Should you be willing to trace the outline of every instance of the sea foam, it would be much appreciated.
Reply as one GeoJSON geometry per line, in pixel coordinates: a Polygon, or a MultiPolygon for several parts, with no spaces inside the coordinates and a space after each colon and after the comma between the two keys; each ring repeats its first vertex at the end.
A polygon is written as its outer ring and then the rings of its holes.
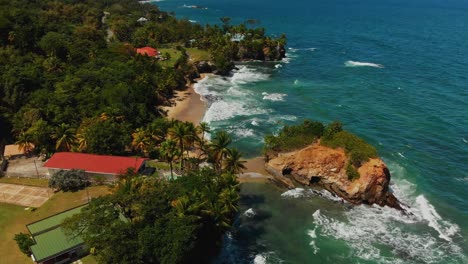
{"type": "Polygon", "coordinates": [[[410,204],[410,207],[404,207],[411,215],[405,215],[387,207],[361,205],[356,206],[345,212],[346,220],[338,219],[328,215],[326,211],[316,210],[313,214],[313,221],[317,228],[315,232],[319,235],[326,236],[345,241],[354,252],[354,254],[362,259],[376,261],[380,263],[405,263],[409,262],[436,263],[459,261],[464,262],[468,260],[463,254],[460,246],[452,241],[455,236],[459,236],[459,229],[457,225],[443,219],[437,212],[434,207],[422,194],[414,198],[415,186],[407,181],[402,181],[397,184],[393,184],[392,188],[395,194],[403,203],[410,204]],[[380,251],[382,246],[390,248],[393,256],[383,256],[380,251]],[[435,236],[428,232],[420,229],[431,229],[437,232],[439,236],[435,236]]]}
{"type": "Polygon", "coordinates": [[[351,61],[347,61],[344,63],[346,67],[371,67],[380,68],[384,68],[384,66],[380,64],[373,63],[367,62],[351,61]]]}
{"type": "Polygon", "coordinates": [[[262,94],[263,96],[263,100],[276,101],[284,101],[284,97],[288,96],[286,95],[288,94],[276,93],[272,93],[270,94],[266,92],[263,92],[262,94]]]}

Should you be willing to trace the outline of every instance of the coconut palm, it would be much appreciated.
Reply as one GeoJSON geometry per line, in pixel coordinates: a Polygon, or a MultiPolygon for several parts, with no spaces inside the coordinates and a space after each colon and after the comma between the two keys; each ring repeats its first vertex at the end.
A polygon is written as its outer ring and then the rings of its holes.
{"type": "Polygon", "coordinates": [[[209,123],[203,122],[201,122],[198,126],[197,128],[199,132],[200,133],[202,134],[201,138],[203,141],[205,137],[205,133],[209,133],[211,130],[208,124],[209,123]]]}
{"type": "Polygon", "coordinates": [[[177,144],[179,146],[181,157],[180,166],[183,167],[183,152],[184,154],[186,144],[189,144],[190,141],[192,136],[193,136],[186,123],[178,122],[176,123],[175,123],[173,127],[169,129],[169,134],[170,138],[174,140],[177,144]]]}
{"type": "Polygon", "coordinates": [[[19,136],[15,144],[16,144],[19,146],[19,150],[23,151],[25,153],[30,153],[34,148],[33,139],[32,135],[28,133],[22,132],[19,136]]]}
{"type": "Polygon", "coordinates": [[[213,161],[217,170],[220,170],[223,159],[228,155],[228,147],[232,141],[232,140],[227,132],[223,131],[220,131],[216,133],[210,146],[211,153],[214,160],[213,161]]]}
{"type": "Polygon", "coordinates": [[[224,169],[229,172],[235,174],[242,173],[242,171],[246,168],[244,164],[246,162],[245,160],[241,160],[242,154],[235,148],[232,149],[228,149],[228,151],[224,166],[224,169]]]}
{"type": "Polygon", "coordinates": [[[75,129],[70,127],[68,124],[62,123],[61,125],[57,127],[52,135],[52,139],[56,140],[55,150],[56,149],[57,150],[70,151],[77,143],[77,138],[75,135],[75,129]]]}
{"type": "Polygon", "coordinates": [[[161,144],[160,153],[161,151],[161,156],[164,157],[167,162],[169,162],[171,174],[171,179],[173,179],[173,162],[176,157],[180,156],[180,151],[177,147],[177,146],[176,142],[170,139],[167,140],[161,144]]]}
{"type": "Polygon", "coordinates": [[[132,132],[132,137],[133,139],[131,144],[134,149],[139,152],[145,155],[147,154],[149,149],[151,145],[151,140],[148,134],[144,129],[140,128],[138,128],[133,134],[132,132]]]}

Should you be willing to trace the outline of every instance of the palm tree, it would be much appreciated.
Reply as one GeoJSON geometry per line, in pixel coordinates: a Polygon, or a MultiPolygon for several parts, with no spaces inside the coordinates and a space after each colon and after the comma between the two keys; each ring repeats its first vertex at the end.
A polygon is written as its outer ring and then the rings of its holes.
{"type": "Polygon", "coordinates": [[[222,160],[227,156],[228,152],[228,147],[232,141],[232,140],[227,132],[223,131],[218,131],[215,135],[211,144],[210,148],[212,152],[212,155],[214,159],[214,163],[218,171],[221,169],[222,160]]]}
{"type": "Polygon", "coordinates": [[[139,152],[145,155],[148,153],[148,149],[149,149],[151,145],[151,141],[150,138],[145,130],[141,128],[138,128],[133,134],[132,132],[132,137],[133,139],[131,144],[134,149],[139,152]]]}
{"type": "Polygon", "coordinates": [[[237,212],[238,210],[237,202],[240,199],[238,191],[235,187],[231,186],[231,187],[226,188],[221,192],[219,196],[219,200],[223,202],[225,207],[229,209],[231,213],[237,212]]]}
{"type": "Polygon", "coordinates": [[[201,122],[198,126],[197,128],[199,132],[200,133],[202,134],[201,138],[203,141],[205,137],[205,133],[209,133],[211,130],[208,124],[209,123],[203,122],[201,122]]]}
{"type": "Polygon", "coordinates": [[[169,129],[169,136],[176,142],[179,147],[180,151],[182,157],[181,158],[180,165],[182,169],[183,165],[183,155],[185,148],[185,146],[189,141],[192,136],[186,123],[178,122],[176,123],[175,123],[173,127],[169,129]]]}
{"type": "Polygon", "coordinates": [[[242,154],[235,148],[231,149],[228,149],[227,159],[226,157],[224,169],[229,172],[235,174],[242,173],[242,171],[246,168],[244,164],[246,162],[245,160],[241,160],[242,154]]]}
{"type": "Polygon", "coordinates": [[[28,133],[23,132],[19,135],[18,139],[15,144],[16,144],[19,146],[19,150],[23,151],[25,153],[30,153],[34,148],[33,139],[32,135],[28,133]]]}
{"type": "Polygon", "coordinates": [[[75,135],[75,129],[72,128],[67,124],[62,123],[59,127],[56,128],[54,133],[52,135],[52,139],[56,139],[56,147],[55,145],[56,150],[60,150],[69,151],[77,144],[77,138],[75,135]]]}
{"type": "Polygon", "coordinates": [[[167,162],[169,162],[171,174],[171,179],[173,179],[173,162],[176,157],[180,156],[180,152],[175,141],[169,139],[164,142],[161,145],[160,151],[162,156],[164,157],[167,162]]]}

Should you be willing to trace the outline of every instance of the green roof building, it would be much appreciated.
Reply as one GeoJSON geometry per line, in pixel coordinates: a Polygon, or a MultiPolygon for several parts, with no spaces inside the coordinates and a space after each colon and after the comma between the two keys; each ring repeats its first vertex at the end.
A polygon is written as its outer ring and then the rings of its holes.
{"type": "Polygon", "coordinates": [[[79,213],[83,207],[88,205],[82,205],[54,215],[27,225],[29,231],[36,244],[31,247],[32,257],[34,262],[47,264],[58,263],[56,264],[67,263],[76,260],[80,257],[87,254],[86,247],[81,237],[70,237],[66,235],[61,227],[62,222],[67,218],[79,213]]]}

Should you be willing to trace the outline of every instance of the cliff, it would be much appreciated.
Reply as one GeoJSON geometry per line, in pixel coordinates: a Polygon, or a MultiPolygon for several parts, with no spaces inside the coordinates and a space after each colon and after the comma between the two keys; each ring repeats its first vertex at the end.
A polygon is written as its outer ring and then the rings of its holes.
{"type": "MultiPolygon", "coordinates": [[[[401,210],[403,210],[399,202],[389,190],[390,177],[390,172],[382,160],[378,158],[372,158],[362,164],[358,169],[360,177],[354,180],[349,180],[346,171],[346,166],[348,159],[344,150],[340,148],[335,149],[315,143],[300,150],[287,153],[281,153],[277,156],[269,160],[266,164],[266,170],[278,179],[279,182],[285,183],[289,182],[285,178],[289,178],[305,186],[318,186],[326,189],[353,204],[377,204],[381,206],[387,206],[401,210]]],[[[290,184],[284,184],[288,187],[293,188],[290,184]]]]}

